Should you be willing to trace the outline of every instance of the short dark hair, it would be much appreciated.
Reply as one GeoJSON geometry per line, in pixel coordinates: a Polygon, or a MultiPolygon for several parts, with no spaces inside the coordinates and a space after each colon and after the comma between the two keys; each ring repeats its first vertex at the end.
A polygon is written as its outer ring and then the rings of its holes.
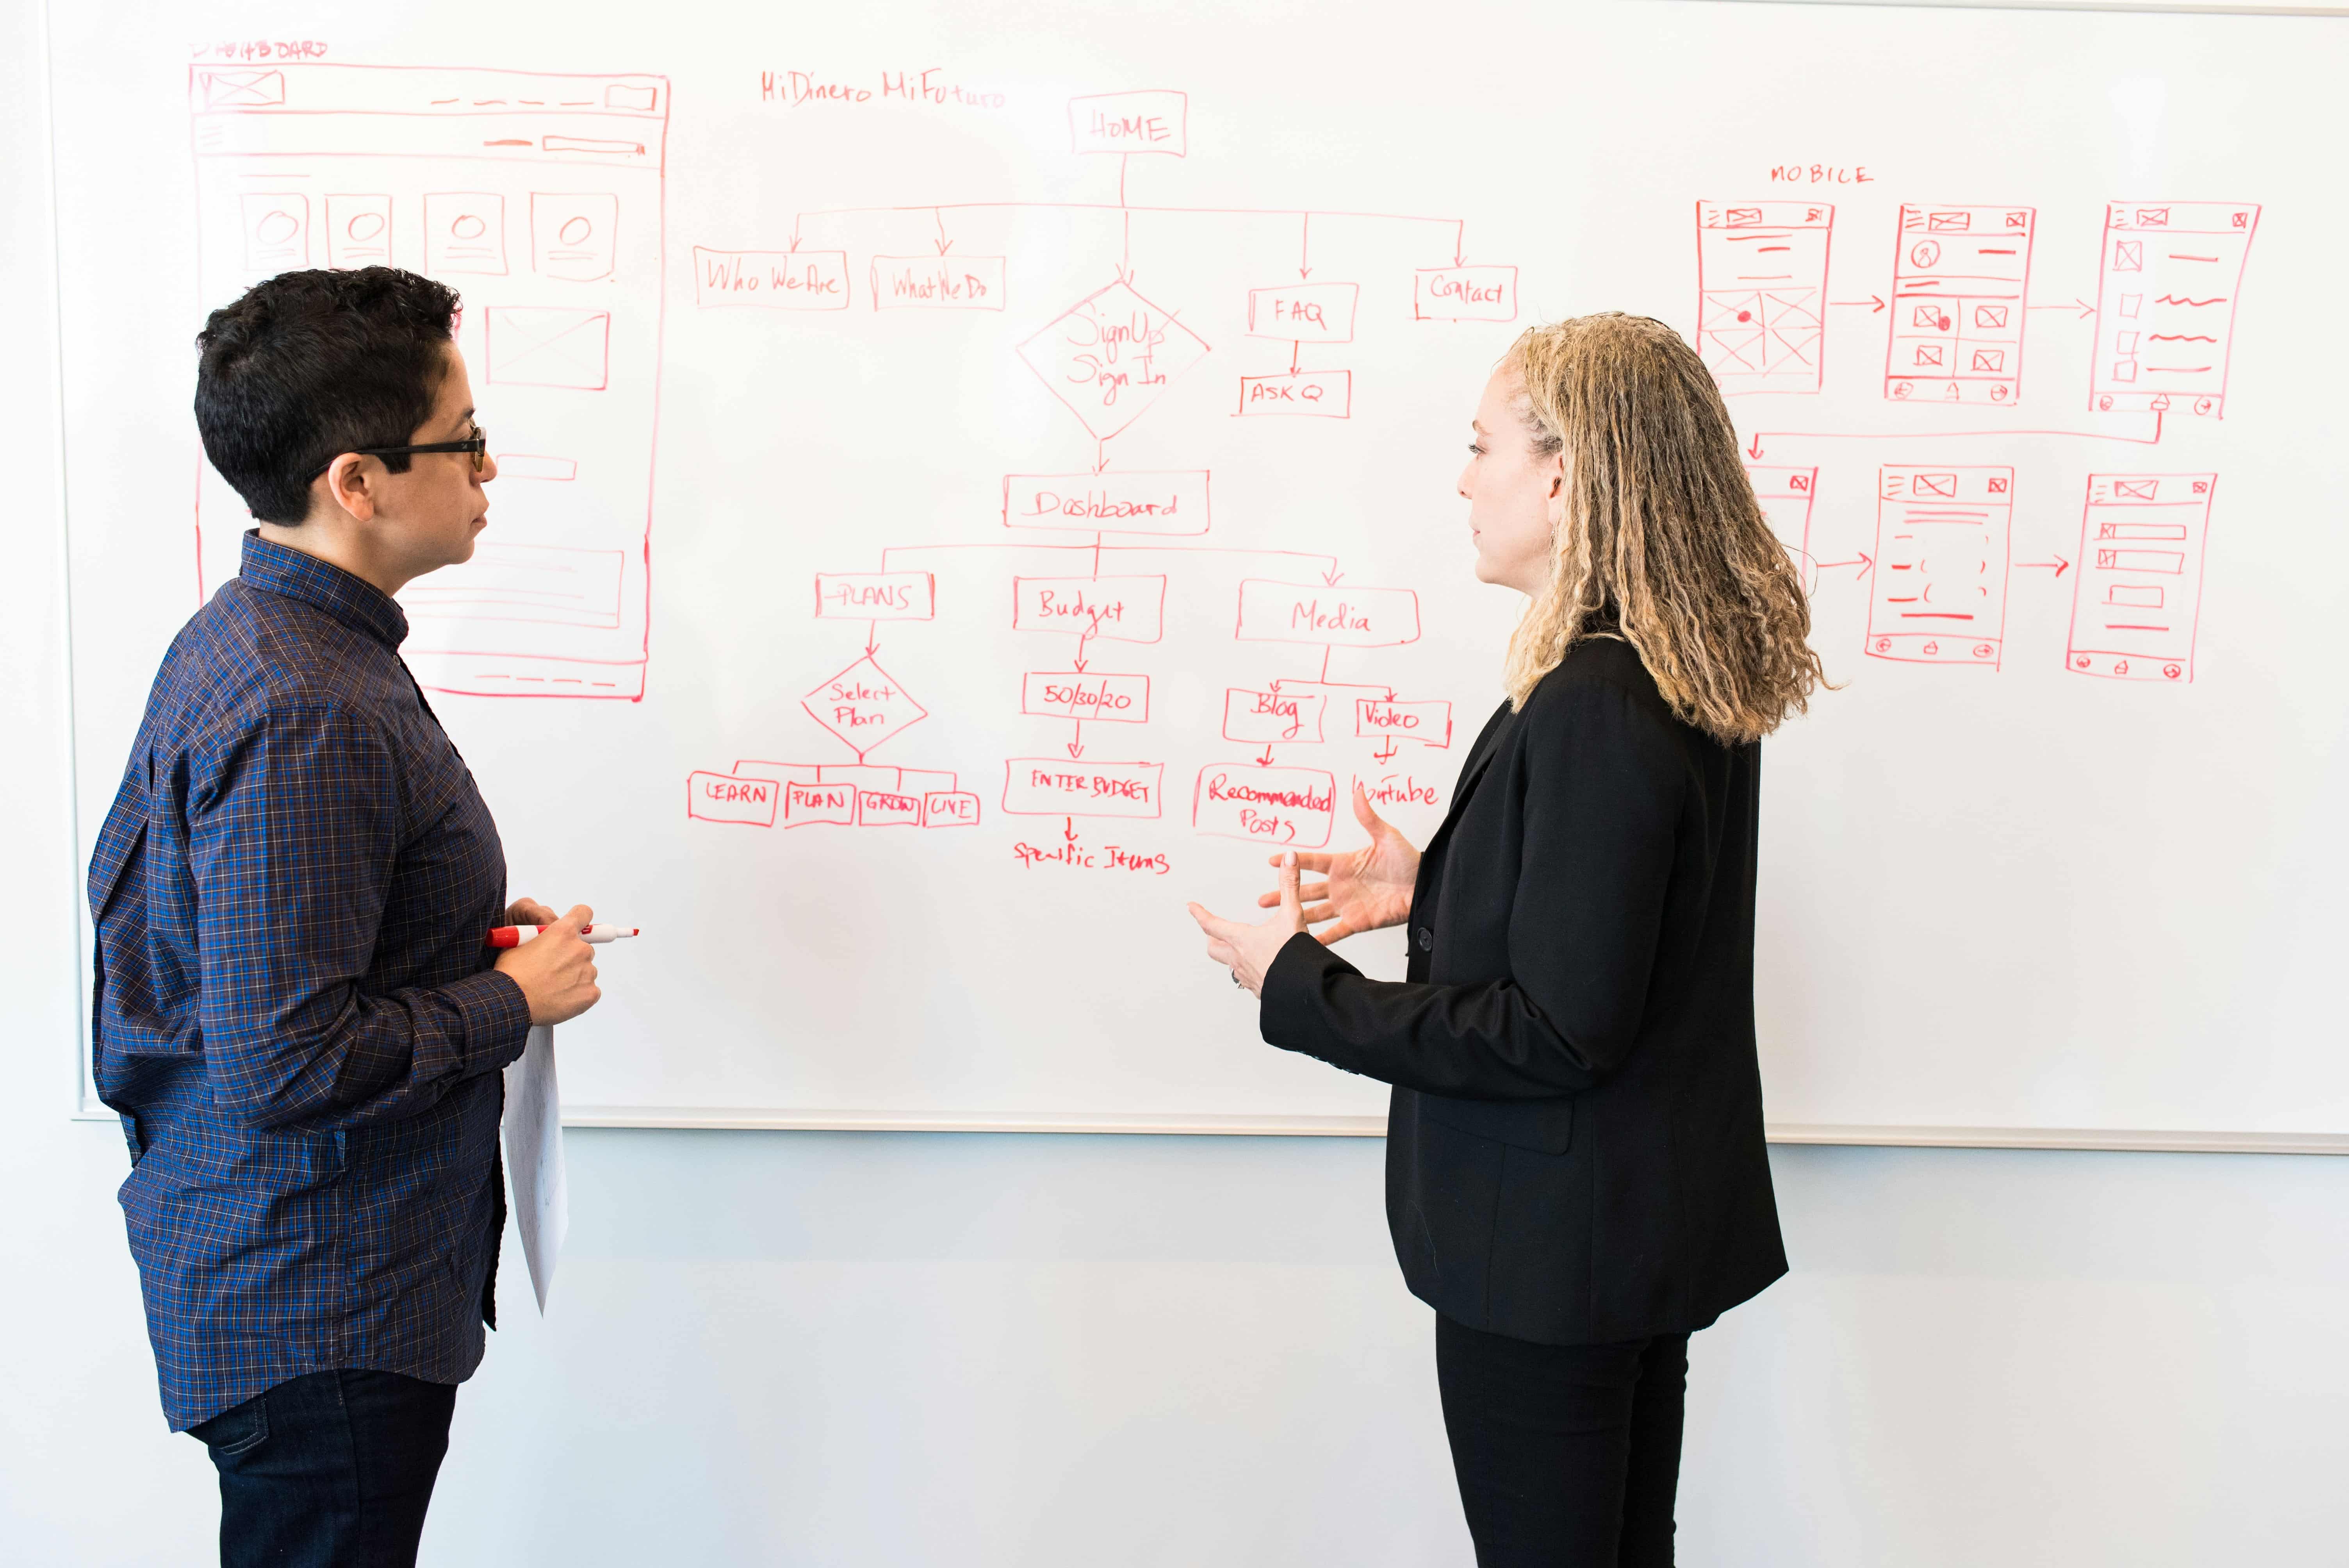
{"type": "MultiPolygon", "coordinates": [[[[444,376],[460,297],[445,284],[403,270],[375,265],[352,271],[291,271],[257,284],[234,303],[212,313],[197,339],[200,359],[194,409],[206,457],[262,521],[295,525],[307,516],[310,481],[338,455],[357,449],[404,445],[429,418],[444,376]]],[[[394,455],[381,459],[392,472],[406,472],[409,459],[394,455]]]]}

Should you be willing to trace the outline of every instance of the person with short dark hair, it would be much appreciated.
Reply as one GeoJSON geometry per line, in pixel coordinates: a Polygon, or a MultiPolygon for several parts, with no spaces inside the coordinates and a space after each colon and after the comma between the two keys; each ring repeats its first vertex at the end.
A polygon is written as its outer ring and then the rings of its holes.
{"type": "Polygon", "coordinates": [[[411,579],[471,557],[495,472],[452,334],[458,295],[426,277],[380,267],[281,274],[212,314],[202,334],[195,411],[206,455],[253,511],[240,572],[181,629],[162,662],[88,873],[97,942],[91,1058],[99,1096],[120,1115],[134,1168],[120,1190],[170,1426],[203,1440],[220,1474],[223,1564],[412,1563],[460,1383],[482,1356],[504,1208],[498,1148],[503,1068],[522,1053],[528,1026],[574,1018],[599,998],[584,905],[562,915],[529,898],[508,903],[500,836],[471,775],[397,653],[408,625],[394,595],[411,579]],[[484,933],[499,923],[544,924],[541,938],[493,955],[484,933]]]}

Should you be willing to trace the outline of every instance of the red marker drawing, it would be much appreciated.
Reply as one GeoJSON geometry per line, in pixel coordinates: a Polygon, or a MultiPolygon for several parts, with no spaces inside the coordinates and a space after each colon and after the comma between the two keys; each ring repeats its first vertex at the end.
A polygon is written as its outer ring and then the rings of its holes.
{"type": "MultiPolygon", "coordinates": [[[[513,948],[537,935],[545,928],[538,925],[493,927],[488,934],[485,945],[494,949],[513,948]]],[[[638,935],[641,928],[605,923],[598,923],[582,928],[579,934],[587,943],[599,944],[638,935]]]]}

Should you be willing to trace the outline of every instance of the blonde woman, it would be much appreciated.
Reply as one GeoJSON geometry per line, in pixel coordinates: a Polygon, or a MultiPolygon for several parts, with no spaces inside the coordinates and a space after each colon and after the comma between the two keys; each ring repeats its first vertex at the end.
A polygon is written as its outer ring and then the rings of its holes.
{"type": "Polygon", "coordinates": [[[1721,397],[1695,353],[1661,323],[1610,313],[1532,329],[1516,342],[1482,395],[1462,480],[1479,579],[1516,588],[1531,601],[1509,648],[1504,701],[1469,752],[1445,821],[1423,854],[1354,797],[1370,843],[1347,854],[1283,855],[1274,918],[1251,926],[1193,907],[1214,959],[1258,996],[1265,1039],[1392,1084],[1387,1196],[1392,1239],[1410,1289],[1436,1310],[1439,1387],[1467,1522],[1483,1567],[1671,1563],[1689,1337],[1785,1272],[1764,1142],[1752,998],[1760,743],[1821,681],[1797,574],[1758,508],[1721,397]],[[1406,923],[1408,979],[1372,982],[1327,947],[1347,934],[1406,923]]]}

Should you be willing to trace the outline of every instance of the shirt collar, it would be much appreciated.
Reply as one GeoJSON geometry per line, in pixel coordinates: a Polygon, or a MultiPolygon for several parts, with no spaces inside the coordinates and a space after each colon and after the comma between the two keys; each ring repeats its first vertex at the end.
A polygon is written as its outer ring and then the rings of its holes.
{"type": "Polygon", "coordinates": [[[398,603],[377,587],[352,573],[308,553],[263,539],[255,528],[243,534],[240,576],[247,586],[307,603],[396,651],[408,634],[409,624],[398,603]]]}

